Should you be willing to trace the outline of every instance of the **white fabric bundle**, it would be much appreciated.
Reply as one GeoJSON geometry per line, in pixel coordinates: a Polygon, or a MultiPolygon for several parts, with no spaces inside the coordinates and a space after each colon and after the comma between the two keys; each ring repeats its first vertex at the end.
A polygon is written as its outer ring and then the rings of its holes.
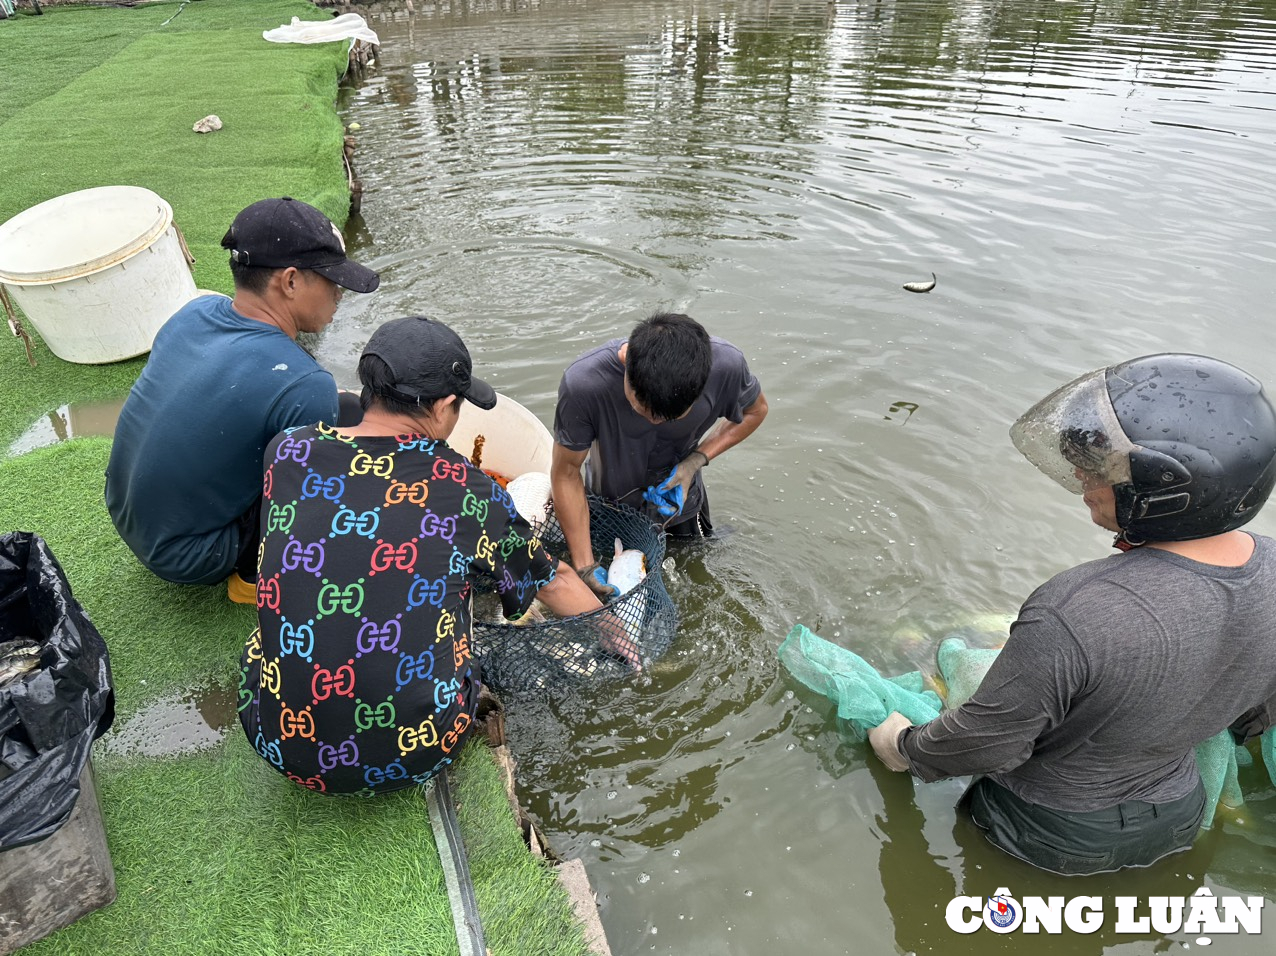
{"type": "Polygon", "coordinates": [[[308,44],[339,41],[347,39],[362,40],[375,46],[379,45],[378,34],[369,28],[363,17],[357,14],[344,14],[333,19],[314,21],[302,21],[296,17],[292,18],[291,24],[263,32],[263,38],[268,41],[282,43],[304,43],[308,44]]]}

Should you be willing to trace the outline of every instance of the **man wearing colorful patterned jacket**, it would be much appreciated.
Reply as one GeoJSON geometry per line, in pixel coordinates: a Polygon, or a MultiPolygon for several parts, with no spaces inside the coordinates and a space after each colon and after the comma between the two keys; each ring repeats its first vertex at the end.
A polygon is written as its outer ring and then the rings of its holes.
{"type": "Polygon", "coordinates": [[[491,387],[473,376],[470,354],[453,329],[423,317],[406,317],[383,324],[370,338],[358,366],[365,417],[359,425],[335,428],[323,423],[290,429],[267,447],[258,582],[259,625],[243,652],[239,716],[250,741],[263,758],[296,783],[325,793],[378,793],[422,782],[454,758],[473,723],[480,679],[472,658],[471,594],[479,576],[493,579],[507,618],[521,617],[536,597],[561,616],[600,608],[599,601],[573,571],[550,556],[499,485],[446,444],[465,400],[490,410],[497,400],[491,387]]]}

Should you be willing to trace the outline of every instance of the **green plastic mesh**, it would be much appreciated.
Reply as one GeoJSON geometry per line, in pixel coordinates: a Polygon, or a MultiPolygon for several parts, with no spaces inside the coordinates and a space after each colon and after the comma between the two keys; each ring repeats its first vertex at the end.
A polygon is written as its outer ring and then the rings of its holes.
{"type": "MultiPolygon", "coordinates": [[[[630,507],[591,497],[589,501],[592,546],[604,565],[609,565],[618,538],[624,548],[644,551],[647,576],[636,588],[614,599],[603,608],[580,616],[517,624],[504,622],[496,594],[485,589],[475,596],[474,651],[484,682],[499,691],[520,693],[623,678],[636,672],[633,662],[648,663],[661,657],[672,643],[679,623],[676,609],[663,583],[661,568],[665,553],[665,534],[642,513],[630,507]]],[[[549,552],[567,561],[567,550],[560,525],[552,514],[539,534],[549,552]]]]}
{"type": "MultiPolygon", "coordinates": [[[[838,717],[849,722],[861,736],[884,720],[893,710],[901,713],[916,725],[937,718],[941,708],[939,696],[924,687],[924,677],[919,671],[887,678],[855,653],[823,639],[801,624],[795,625],[777,651],[781,663],[799,681],[838,704],[838,717]]],[[[1225,730],[1195,747],[1196,760],[1206,791],[1206,810],[1201,827],[1211,827],[1219,802],[1230,808],[1242,807],[1244,800],[1238,777],[1238,767],[1251,759],[1245,748],[1235,745],[1229,731],[1225,730]]],[[[946,708],[960,707],[975,691],[1000,651],[967,646],[965,636],[959,633],[944,638],[937,651],[938,669],[947,689],[946,708]]],[[[1260,747],[1271,780],[1276,784],[1276,726],[1264,732],[1260,747]]]]}

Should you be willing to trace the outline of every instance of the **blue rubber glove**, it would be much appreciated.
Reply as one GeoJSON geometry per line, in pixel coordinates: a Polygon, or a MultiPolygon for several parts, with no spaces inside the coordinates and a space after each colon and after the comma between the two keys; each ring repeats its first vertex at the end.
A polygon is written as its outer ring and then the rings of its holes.
{"type": "Polygon", "coordinates": [[[664,481],[656,486],[649,486],[643,497],[655,506],[661,516],[666,518],[682,514],[688,492],[698,472],[709,463],[707,456],[699,450],[693,450],[674,467],[664,481]]]}
{"type": "Polygon", "coordinates": [[[604,602],[620,595],[620,591],[618,587],[609,583],[606,569],[599,564],[595,563],[577,572],[586,585],[604,602]]]}
{"type": "Polygon", "coordinates": [[[656,506],[659,514],[663,517],[671,517],[681,513],[685,503],[685,489],[680,485],[675,485],[671,488],[665,488],[673,478],[677,470],[676,465],[667,479],[658,486],[650,486],[643,492],[643,499],[656,506]]]}

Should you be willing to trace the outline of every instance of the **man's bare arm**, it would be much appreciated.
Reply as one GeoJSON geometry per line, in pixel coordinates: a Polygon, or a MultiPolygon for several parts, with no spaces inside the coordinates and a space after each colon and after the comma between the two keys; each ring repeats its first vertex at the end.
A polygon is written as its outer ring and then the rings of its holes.
{"type": "Polygon", "coordinates": [[[701,441],[697,447],[708,459],[712,460],[748,437],[759,427],[769,411],[769,407],[765,395],[760,393],[753,403],[743,411],[742,421],[738,423],[727,422],[721,427],[714,430],[701,441]]]}
{"type": "Polygon", "coordinates": [[[575,452],[556,442],[553,449],[551,479],[554,508],[568,546],[573,567],[577,569],[585,569],[595,561],[590,538],[590,517],[581,469],[588,451],[575,452]]]}

